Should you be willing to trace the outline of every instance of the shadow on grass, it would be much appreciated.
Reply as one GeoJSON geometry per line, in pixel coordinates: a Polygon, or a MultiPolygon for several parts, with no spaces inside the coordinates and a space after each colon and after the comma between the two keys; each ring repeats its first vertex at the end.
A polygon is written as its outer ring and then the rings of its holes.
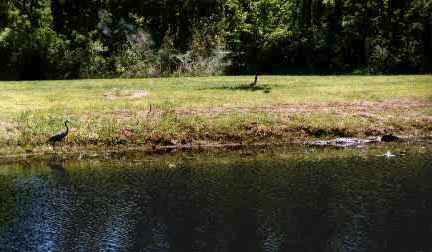
{"type": "Polygon", "coordinates": [[[249,84],[245,85],[246,84],[240,84],[242,85],[225,86],[227,85],[222,86],[205,88],[199,90],[230,90],[234,91],[238,90],[249,91],[255,92],[253,91],[263,91],[264,93],[268,93],[270,92],[272,88],[268,85],[264,85],[250,86],[249,84]]]}

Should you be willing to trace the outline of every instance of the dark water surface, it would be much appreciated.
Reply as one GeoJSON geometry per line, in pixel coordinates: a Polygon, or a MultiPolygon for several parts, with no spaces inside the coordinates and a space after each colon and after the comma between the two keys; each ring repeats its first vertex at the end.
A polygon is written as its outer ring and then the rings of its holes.
{"type": "Polygon", "coordinates": [[[138,153],[105,159],[59,161],[57,156],[48,161],[11,163],[0,165],[0,251],[432,251],[432,148],[428,146],[402,146],[398,145],[353,149],[284,148],[277,150],[234,151],[172,154],[157,156],[142,156],[138,153]],[[398,155],[394,157],[380,156],[388,151],[398,155]]]}

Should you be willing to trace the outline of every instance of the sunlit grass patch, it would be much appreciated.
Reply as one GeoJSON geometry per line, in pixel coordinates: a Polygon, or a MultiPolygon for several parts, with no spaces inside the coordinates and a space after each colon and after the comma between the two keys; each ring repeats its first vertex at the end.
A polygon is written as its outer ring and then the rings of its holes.
{"type": "Polygon", "coordinates": [[[431,135],[429,124],[432,113],[432,76],[426,76],[261,76],[257,88],[251,90],[248,86],[253,76],[233,77],[134,79],[78,80],[70,81],[10,82],[0,82],[0,135],[0,145],[44,146],[49,136],[62,129],[64,120],[71,120],[71,132],[65,142],[69,145],[102,144],[190,144],[207,141],[216,143],[237,142],[282,141],[294,138],[378,135],[387,132],[402,134],[431,135]]]}

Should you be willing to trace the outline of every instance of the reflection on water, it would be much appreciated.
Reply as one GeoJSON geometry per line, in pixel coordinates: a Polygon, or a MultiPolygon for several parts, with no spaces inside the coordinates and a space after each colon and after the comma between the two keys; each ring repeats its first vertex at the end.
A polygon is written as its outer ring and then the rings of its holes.
{"type": "Polygon", "coordinates": [[[7,164],[0,166],[0,251],[229,251],[432,251],[432,158],[430,149],[409,151],[396,158],[388,158],[366,151],[344,155],[345,150],[315,151],[297,149],[254,153],[234,152],[229,154],[201,153],[138,158],[139,154],[127,159],[74,161],[53,160],[29,165],[7,164]]]}

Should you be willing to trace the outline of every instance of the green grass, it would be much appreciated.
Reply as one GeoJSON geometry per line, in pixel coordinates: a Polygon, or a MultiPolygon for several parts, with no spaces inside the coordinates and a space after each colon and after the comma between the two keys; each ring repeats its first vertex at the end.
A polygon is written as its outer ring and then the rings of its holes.
{"type": "Polygon", "coordinates": [[[67,140],[68,146],[78,146],[90,144],[115,145],[120,143],[135,144],[221,143],[234,142],[251,143],[267,141],[288,141],[314,137],[354,136],[375,135],[390,131],[401,134],[418,135],[431,135],[432,76],[334,76],[330,77],[316,76],[311,77],[295,76],[261,76],[258,88],[250,89],[245,86],[254,78],[252,76],[236,77],[133,79],[77,80],[67,81],[0,82],[0,146],[7,148],[22,146],[29,148],[44,146],[47,138],[62,127],[62,121],[67,118],[71,120],[73,130],[67,140]],[[144,97],[132,97],[137,91],[145,91],[148,95],[144,97]]]}

